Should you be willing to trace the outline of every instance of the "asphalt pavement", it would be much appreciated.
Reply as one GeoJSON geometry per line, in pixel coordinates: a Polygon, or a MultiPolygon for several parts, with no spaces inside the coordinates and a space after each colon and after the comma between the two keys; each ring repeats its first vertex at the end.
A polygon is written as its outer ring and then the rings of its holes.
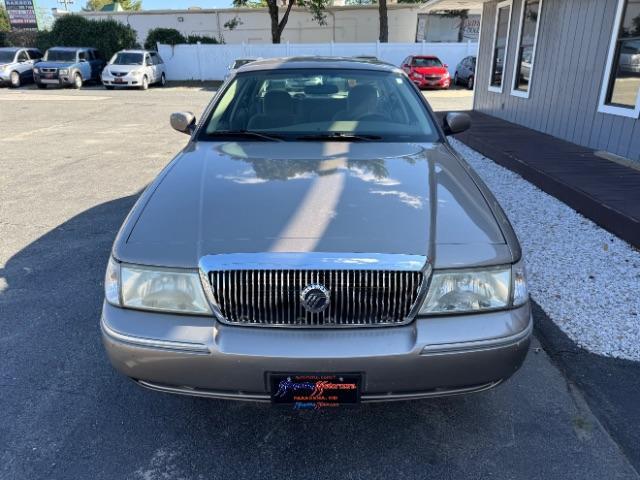
{"type": "Polygon", "coordinates": [[[593,413],[572,381],[565,378],[536,340],[523,368],[510,380],[492,391],[465,397],[372,405],[318,412],[288,410],[261,404],[225,402],[175,396],[144,390],[112,371],[100,342],[99,323],[104,269],[115,233],[141,190],[186,142],[186,137],[169,129],[168,115],[175,110],[190,110],[199,115],[212,95],[210,90],[193,87],[120,92],[95,89],[77,91],[0,90],[0,416],[0,479],[166,479],[254,478],[443,479],[640,479],[627,457],[593,413]]]}

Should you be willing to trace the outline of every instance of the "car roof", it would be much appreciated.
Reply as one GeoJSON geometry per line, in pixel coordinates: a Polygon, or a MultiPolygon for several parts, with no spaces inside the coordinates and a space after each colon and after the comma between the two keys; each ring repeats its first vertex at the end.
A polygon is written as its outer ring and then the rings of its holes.
{"type": "Polygon", "coordinates": [[[71,51],[84,50],[95,50],[95,48],[89,47],[52,47],[49,50],[71,51]]]}
{"type": "Polygon", "coordinates": [[[0,47],[0,51],[14,52],[18,52],[16,51],[26,48],[24,47],[0,47]]]}
{"type": "Polygon", "coordinates": [[[438,59],[439,61],[439,57],[438,57],[434,55],[414,55],[411,57],[415,58],[432,59],[438,59]]]}
{"type": "Polygon", "coordinates": [[[273,70],[296,69],[348,69],[371,70],[394,72],[401,71],[395,66],[378,60],[368,59],[359,59],[351,57],[331,57],[310,56],[306,57],[288,57],[261,59],[247,64],[239,68],[238,72],[273,70]]]}
{"type": "Polygon", "coordinates": [[[136,49],[126,49],[116,52],[119,53],[133,53],[140,54],[151,53],[151,51],[150,50],[136,49]]]}

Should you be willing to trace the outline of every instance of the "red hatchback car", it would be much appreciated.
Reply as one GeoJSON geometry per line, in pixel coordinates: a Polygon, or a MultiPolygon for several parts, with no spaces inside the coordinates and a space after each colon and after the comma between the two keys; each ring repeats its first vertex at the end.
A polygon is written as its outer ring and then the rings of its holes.
{"type": "Polygon", "coordinates": [[[429,88],[448,89],[451,83],[450,75],[448,71],[447,65],[442,63],[439,58],[432,56],[409,56],[403,61],[402,68],[413,82],[420,88],[429,88]]]}

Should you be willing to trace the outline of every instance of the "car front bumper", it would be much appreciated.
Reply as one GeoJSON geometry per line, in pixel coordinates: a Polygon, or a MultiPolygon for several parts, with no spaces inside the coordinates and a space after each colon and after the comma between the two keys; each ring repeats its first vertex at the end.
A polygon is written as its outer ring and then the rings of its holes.
{"type": "Polygon", "coordinates": [[[323,329],[294,329],[230,326],[208,317],[161,314],[117,308],[105,302],[101,320],[102,338],[112,365],[120,372],[148,388],[173,393],[224,399],[269,401],[269,373],[359,373],[363,374],[362,401],[404,400],[465,393],[488,389],[508,378],[522,365],[528,349],[533,327],[529,304],[513,310],[479,314],[415,319],[410,325],[385,328],[323,329]]]}
{"type": "Polygon", "coordinates": [[[432,88],[436,89],[441,88],[447,88],[450,86],[451,80],[449,77],[444,77],[440,79],[413,78],[411,78],[415,85],[421,88],[432,88]]]}
{"type": "Polygon", "coordinates": [[[70,85],[74,83],[74,81],[71,75],[59,75],[55,78],[46,78],[44,75],[34,74],[34,79],[35,83],[39,84],[52,85],[66,86],[70,85]]]}
{"type": "Polygon", "coordinates": [[[102,75],[101,79],[103,84],[104,85],[118,87],[124,87],[141,86],[141,78],[133,77],[128,75],[123,77],[117,77],[109,75],[102,75]]]}

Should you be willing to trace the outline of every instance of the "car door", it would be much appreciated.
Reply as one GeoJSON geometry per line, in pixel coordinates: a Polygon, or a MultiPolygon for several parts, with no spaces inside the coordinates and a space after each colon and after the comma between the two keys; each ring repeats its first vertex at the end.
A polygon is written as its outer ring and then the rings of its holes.
{"type": "Polygon", "coordinates": [[[160,80],[160,79],[164,73],[166,77],[165,65],[161,57],[155,52],[151,52],[152,57],[154,61],[156,67],[156,71],[157,79],[160,80]]]}
{"type": "Polygon", "coordinates": [[[147,72],[147,76],[150,84],[154,83],[156,81],[156,77],[155,66],[151,58],[149,53],[145,53],[144,58],[145,71],[147,72]]]}
{"type": "Polygon", "coordinates": [[[93,49],[91,51],[93,57],[92,64],[92,74],[95,80],[99,80],[101,78],[101,74],[106,64],[105,60],[102,54],[99,50],[93,49]]]}
{"type": "Polygon", "coordinates": [[[87,50],[80,50],[77,54],[78,68],[84,81],[91,80],[91,65],[89,62],[89,56],[87,50]]]}
{"type": "Polygon", "coordinates": [[[15,60],[15,69],[18,73],[22,82],[25,80],[31,75],[32,69],[32,63],[25,49],[21,49],[16,53],[15,60]]]}

